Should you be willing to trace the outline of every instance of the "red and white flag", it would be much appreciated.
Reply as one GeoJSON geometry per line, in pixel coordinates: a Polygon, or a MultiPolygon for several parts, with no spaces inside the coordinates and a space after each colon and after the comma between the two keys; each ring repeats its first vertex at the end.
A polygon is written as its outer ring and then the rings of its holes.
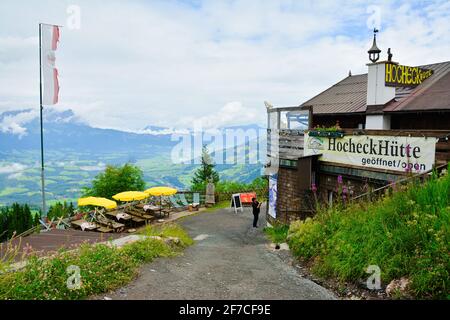
{"type": "Polygon", "coordinates": [[[58,26],[41,24],[41,46],[42,62],[43,89],[42,104],[45,105],[54,105],[58,103],[59,90],[58,71],[55,65],[56,59],[56,55],[55,55],[58,45],[60,34],[58,26]]]}

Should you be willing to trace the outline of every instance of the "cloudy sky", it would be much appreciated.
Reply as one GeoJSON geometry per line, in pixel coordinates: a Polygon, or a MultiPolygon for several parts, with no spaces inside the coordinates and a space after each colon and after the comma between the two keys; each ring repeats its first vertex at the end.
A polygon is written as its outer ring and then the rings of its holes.
{"type": "MultiPolygon", "coordinates": [[[[418,65],[450,60],[450,1],[349,1],[251,0],[231,1],[209,0],[121,1],[1,0],[0,5],[0,111],[34,108],[38,109],[39,94],[38,41],[38,21],[64,25],[57,61],[60,73],[60,102],[56,110],[72,109],[80,119],[96,127],[138,130],[150,125],[156,125],[182,128],[190,127],[195,120],[201,119],[209,126],[217,126],[250,123],[265,123],[264,99],[277,106],[298,105],[346,76],[350,70],[355,74],[366,72],[367,51],[371,44],[372,30],[374,24],[380,27],[379,44],[385,57],[387,48],[391,47],[396,61],[408,65],[418,65]]],[[[29,116],[23,116],[21,121],[29,121],[29,116]]]]}

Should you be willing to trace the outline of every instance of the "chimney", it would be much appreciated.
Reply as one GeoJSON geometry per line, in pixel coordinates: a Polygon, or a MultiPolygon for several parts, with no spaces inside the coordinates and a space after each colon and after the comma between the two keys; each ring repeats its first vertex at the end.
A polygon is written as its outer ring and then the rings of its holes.
{"type": "Polygon", "coordinates": [[[390,116],[383,114],[383,109],[386,104],[395,98],[395,87],[389,87],[385,85],[385,80],[386,64],[395,62],[383,61],[378,62],[381,51],[377,46],[376,41],[376,33],[379,31],[375,29],[374,34],[373,47],[368,51],[369,55],[369,59],[373,62],[368,64],[367,95],[366,124],[366,129],[386,130],[390,129],[390,116]]]}

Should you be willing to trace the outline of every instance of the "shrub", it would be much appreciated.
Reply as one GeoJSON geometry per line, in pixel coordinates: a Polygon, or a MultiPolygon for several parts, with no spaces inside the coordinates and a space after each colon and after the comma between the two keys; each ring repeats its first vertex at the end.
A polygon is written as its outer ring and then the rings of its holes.
{"type": "Polygon", "coordinates": [[[246,192],[256,192],[259,198],[267,198],[268,186],[268,179],[261,177],[259,177],[250,183],[244,183],[233,181],[221,181],[216,184],[216,193],[222,196],[220,200],[226,200],[230,199],[232,194],[246,192]]]}
{"type": "Polygon", "coordinates": [[[140,168],[131,164],[126,164],[123,166],[113,166],[109,165],[104,171],[96,176],[92,183],[92,188],[83,188],[83,196],[87,196],[102,197],[111,199],[114,194],[126,191],[142,191],[145,187],[145,183],[143,179],[143,173],[140,168]]]}
{"type": "Polygon", "coordinates": [[[89,296],[106,292],[119,288],[135,278],[138,272],[138,267],[143,263],[149,262],[158,257],[166,257],[175,255],[184,246],[191,245],[193,241],[178,225],[169,225],[161,228],[153,227],[146,228],[148,235],[159,235],[165,237],[172,236],[181,238],[180,247],[170,246],[161,241],[153,239],[146,239],[126,245],[120,249],[103,244],[92,245],[84,244],[78,250],[70,251],[61,251],[52,257],[43,259],[35,256],[30,257],[25,268],[19,271],[0,275],[0,299],[31,300],[68,300],[83,299],[89,296]],[[82,285],[80,289],[74,290],[68,289],[67,280],[70,275],[67,271],[68,266],[79,266],[82,285]]]}
{"type": "Polygon", "coordinates": [[[450,176],[447,174],[440,178],[435,175],[424,184],[412,183],[405,188],[373,203],[357,203],[344,208],[340,206],[320,211],[316,217],[292,224],[289,231],[288,240],[294,254],[312,262],[313,272],[324,277],[333,277],[343,281],[358,281],[369,276],[364,272],[369,265],[378,265],[382,272],[381,276],[384,284],[404,276],[411,280],[411,290],[416,297],[423,298],[429,297],[444,298],[449,294],[450,278],[450,176]]]}
{"type": "Polygon", "coordinates": [[[195,242],[192,239],[183,228],[176,224],[170,223],[172,224],[167,224],[160,226],[153,226],[149,225],[141,232],[143,235],[150,236],[173,237],[180,239],[181,245],[182,247],[186,247],[191,245],[195,242]]]}
{"type": "Polygon", "coordinates": [[[137,263],[123,251],[104,245],[83,245],[78,252],[61,252],[53,258],[41,259],[32,256],[24,269],[16,272],[0,276],[0,299],[29,300],[65,300],[82,299],[93,294],[109,291],[127,283],[137,274],[137,263]],[[71,265],[80,267],[82,285],[79,290],[69,290],[66,282],[69,276],[66,270],[71,265]]]}
{"type": "Polygon", "coordinates": [[[288,233],[289,227],[290,226],[281,224],[277,224],[272,227],[268,227],[264,228],[264,231],[269,239],[274,243],[277,244],[285,243],[288,233]]]}
{"type": "Polygon", "coordinates": [[[166,244],[164,242],[152,239],[145,239],[131,244],[123,248],[125,254],[133,259],[138,263],[145,263],[152,262],[155,258],[160,257],[168,257],[173,255],[174,253],[170,247],[166,244]]]}

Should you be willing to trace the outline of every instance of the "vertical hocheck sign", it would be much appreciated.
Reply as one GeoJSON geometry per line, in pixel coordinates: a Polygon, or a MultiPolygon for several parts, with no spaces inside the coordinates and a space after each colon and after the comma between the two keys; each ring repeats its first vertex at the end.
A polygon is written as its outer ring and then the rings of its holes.
{"type": "Polygon", "coordinates": [[[56,53],[60,36],[60,26],[45,24],[40,23],[39,26],[39,40],[40,86],[40,120],[41,142],[41,181],[42,203],[42,213],[46,214],[45,188],[44,161],[43,120],[43,105],[54,105],[58,103],[59,95],[58,71],[56,67],[56,53]]]}
{"type": "Polygon", "coordinates": [[[58,71],[56,67],[56,53],[60,36],[60,29],[58,26],[41,24],[41,28],[42,36],[41,40],[42,62],[43,88],[43,98],[42,105],[54,105],[58,103],[59,88],[58,75],[58,71]]]}

